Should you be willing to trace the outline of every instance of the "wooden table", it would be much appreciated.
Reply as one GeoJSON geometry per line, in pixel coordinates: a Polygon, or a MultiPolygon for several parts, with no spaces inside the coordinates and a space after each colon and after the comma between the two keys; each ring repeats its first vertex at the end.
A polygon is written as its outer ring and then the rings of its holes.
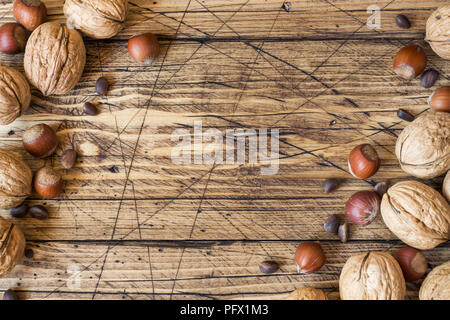
{"type": "MultiPolygon", "coordinates": [[[[50,210],[50,219],[43,221],[28,218],[14,220],[23,230],[34,253],[0,281],[0,291],[13,287],[25,299],[221,299],[281,296],[301,286],[321,287],[336,299],[340,270],[348,257],[366,251],[392,251],[404,245],[385,227],[380,215],[367,227],[351,226],[351,240],[345,244],[323,230],[323,222],[330,213],[342,214],[345,201],[356,190],[371,190],[375,182],[387,180],[394,182],[410,178],[400,169],[394,154],[395,139],[407,123],[395,116],[400,107],[416,114],[428,111],[426,100],[432,90],[421,87],[418,79],[406,83],[392,72],[393,57],[402,46],[414,40],[423,44],[429,59],[429,65],[442,73],[437,85],[448,85],[450,64],[437,56],[423,41],[426,19],[444,0],[292,1],[289,12],[280,0],[164,0],[156,1],[132,0],[125,30],[112,39],[99,41],[86,38],[87,64],[79,84],[68,95],[44,97],[34,88],[31,108],[17,122],[0,128],[1,147],[19,152],[34,170],[46,164],[60,170],[66,182],[64,196],[54,200],[42,200],[35,193],[29,200],[29,204],[45,204],[50,210]],[[195,121],[202,121],[203,129],[217,128],[223,133],[228,129],[279,129],[279,169],[276,175],[261,175],[263,164],[203,164],[177,165],[172,162],[171,154],[176,143],[170,139],[176,128],[191,132],[195,121]],[[21,135],[26,128],[43,121],[56,128],[61,142],[56,155],[44,160],[33,159],[21,147],[21,135]],[[381,170],[368,181],[356,180],[348,172],[346,156],[354,146],[363,142],[374,144],[382,160],[381,170]],[[162,49],[161,58],[152,66],[135,63],[127,53],[127,40],[133,35],[150,31],[160,38],[162,49]],[[327,263],[319,272],[309,275],[297,275],[293,257],[296,248],[302,241],[319,241],[326,253],[327,263]],[[81,155],[74,169],[63,170],[58,156],[72,145],[81,155]],[[370,4],[381,8],[381,28],[370,30],[366,24],[370,4]],[[112,84],[109,94],[103,98],[95,94],[95,80],[103,74],[112,84]],[[321,190],[323,180],[332,176],[345,181],[336,192],[326,195],[321,190]],[[282,268],[274,274],[263,276],[258,267],[263,260],[277,260],[282,268]],[[85,116],[81,112],[83,103],[92,100],[99,104],[101,115],[85,116]],[[398,13],[406,14],[413,23],[410,30],[398,29],[394,21],[398,13]]],[[[424,252],[432,267],[450,259],[449,243],[424,252]]],[[[61,1],[46,1],[50,20],[64,21],[61,1]]],[[[23,70],[23,55],[0,55],[1,63],[23,70]]],[[[0,6],[1,23],[12,21],[12,5],[8,1],[0,6]]],[[[419,284],[408,284],[408,298],[416,298],[419,284]]],[[[426,182],[438,189],[442,182],[441,177],[426,182]]],[[[11,219],[7,210],[1,216],[11,219]]]]}

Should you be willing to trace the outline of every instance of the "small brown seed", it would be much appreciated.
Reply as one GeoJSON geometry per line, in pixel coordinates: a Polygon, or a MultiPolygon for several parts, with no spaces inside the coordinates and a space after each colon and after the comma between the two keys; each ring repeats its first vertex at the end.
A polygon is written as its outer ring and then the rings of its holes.
{"type": "Polygon", "coordinates": [[[335,233],[337,233],[339,224],[339,219],[337,215],[335,214],[331,214],[327,219],[324,224],[324,228],[326,232],[335,233]]]}
{"type": "Polygon", "coordinates": [[[99,113],[97,107],[93,104],[89,102],[86,102],[83,107],[83,112],[88,115],[97,115],[99,113]]]}
{"type": "Polygon", "coordinates": [[[24,253],[25,257],[29,259],[32,259],[34,257],[34,253],[32,249],[26,249],[24,253]]]}
{"type": "Polygon", "coordinates": [[[323,192],[326,193],[330,193],[334,191],[338,188],[340,184],[340,180],[332,178],[330,179],[326,179],[323,185],[323,192]]]}
{"type": "Polygon", "coordinates": [[[69,149],[65,151],[64,152],[61,157],[61,162],[63,167],[67,169],[68,169],[72,168],[75,164],[77,158],[77,154],[73,149],[69,149]]]}
{"type": "Polygon", "coordinates": [[[385,182],[380,182],[375,185],[374,190],[380,197],[384,197],[382,196],[387,192],[388,188],[388,184],[385,182]]]}
{"type": "Polygon", "coordinates": [[[11,289],[9,289],[5,291],[3,295],[3,300],[19,300],[17,295],[16,292],[11,289]]]}
{"type": "Polygon", "coordinates": [[[109,84],[106,78],[104,77],[99,77],[96,83],[96,92],[100,95],[104,96],[107,92],[109,85],[109,84]]]}
{"type": "Polygon", "coordinates": [[[413,115],[409,112],[403,109],[399,109],[397,112],[397,116],[402,119],[406,121],[411,122],[415,119],[414,115],[413,115]]]}
{"type": "Polygon", "coordinates": [[[273,273],[277,271],[279,267],[277,262],[273,261],[265,261],[260,264],[259,268],[262,273],[269,274],[273,273]]]}
{"type": "Polygon", "coordinates": [[[44,206],[40,205],[35,205],[31,207],[29,211],[30,212],[30,216],[37,219],[44,220],[42,219],[47,219],[49,215],[48,211],[44,206]]]}
{"type": "Polygon", "coordinates": [[[435,70],[433,69],[429,69],[424,72],[421,77],[421,83],[424,88],[428,88],[432,87],[438,78],[439,77],[439,73],[435,70]]]}
{"type": "Polygon", "coordinates": [[[344,243],[348,241],[349,232],[349,228],[348,223],[343,223],[345,224],[340,225],[338,229],[338,235],[341,241],[342,242],[344,243]]]}
{"type": "Polygon", "coordinates": [[[404,15],[401,14],[396,16],[396,23],[398,27],[405,29],[409,29],[411,26],[411,25],[408,18],[404,15]]]}
{"type": "Polygon", "coordinates": [[[14,208],[10,210],[10,213],[12,217],[17,218],[21,218],[25,217],[28,212],[28,205],[25,203],[23,203],[17,207],[14,208]]]}

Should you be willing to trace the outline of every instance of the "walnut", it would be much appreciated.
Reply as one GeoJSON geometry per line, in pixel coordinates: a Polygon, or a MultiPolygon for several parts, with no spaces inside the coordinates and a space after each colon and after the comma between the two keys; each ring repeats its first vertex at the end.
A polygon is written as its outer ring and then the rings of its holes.
{"type": "Polygon", "coordinates": [[[26,163],[19,159],[16,154],[2,149],[0,149],[0,208],[5,209],[9,209],[17,206],[23,202],[31,193],[32,175],[31,170],[26,163]]]}
{"type": "Polygon", "coordinates": [[[449,201],[450,203],[450,170],[449,170],[446,175],[445,179],[444,179],[442,191],[444,196],[446,197],[447,201],[449,201]]]}
{"type": "Polygon", "coordinates": [[[126,19],[128,7],[128,1],[124,0],[66,0],[64,6],[64,14],[67,19],[67,24],[70,26],[80,30],[89,37],[96,39],[104,39],[113,37],[121,30],[126,19]]]}
{"type": "Polygon", "coordinates": [[[444,112],[430,112],[419,117],[405,128],[398,137],[395,150],[398,159],[403,170],[412,175],[421,178],[434,178],[444,173],[450,169],[450,113],[444,112]]]}
{"type": "Polygon", "coordinates": [[[428,186],[418,181],[402,181],[389,188],[383,197],[381,205],[381,213],[384,221],[387,226],[400,240],[413,247],[420,249],[431,249],[448,240],[450,228],[450,206],[439,192],[428,186]]]}
{"type": "Polygon", "coordinates": [[[393,256],[388,253],[382,252],[368,252],[356,255],[348,259],[343,268],[340,276],[339,283],[340,295],[342,300],[401,300],[405,298],[406,286],[402,271],[398,263],[393,256]]]}
{"type": "Polygon", "coordinates": [[[1,246],[0,255],[0,277],[2,277],[12,270],[15,266],[22,258],[24,253],[25,245],[25,239],[23,234],[17,226],[10,222],[0,217],[0,248],[1,246]]]}
{"type": "Polygon", "coordinates": [[[450,59],[450,4],[447,4],[434,11],[427,21],[426,28],[426,35],[425,39],[430,45],[434,52],[444,59],[450,59]]]}
{"type": "Polygon", "coordinates": [[[419,294],[420,300],[450,300],[450,261],[447,261],[439,266],[435,267],[427,276],[423,282],[420,289],[419,294]]]}
{"type": "Polygon", "coordinates": [[[291,293],[286,297],[286,300],[328,300],[327,296],[322,290],[308,287],[302,287],[304,288],[299,288],[291,293]]]}
{"type": "Polygon", "coordinates": [[[30,82],[46,96],[56,94],[64,94],[71,90],[78,82],[82,74],[86,59],[85,47],[81,35],[76,30],[70,29],[65,25],[55,22],[49,22],[41,25],[35,29],[28,40],[25,51],[24,62],[25,73],[30,82]]]}
{"type": "Polygon", "coordinates": [[[0,65],[0,125],[5,125],[9,124],[22,115],[25,110],[29,107],[31,99],[31,94],[30,87],[25,77],[18,71],[10,67],[0,65]]]}

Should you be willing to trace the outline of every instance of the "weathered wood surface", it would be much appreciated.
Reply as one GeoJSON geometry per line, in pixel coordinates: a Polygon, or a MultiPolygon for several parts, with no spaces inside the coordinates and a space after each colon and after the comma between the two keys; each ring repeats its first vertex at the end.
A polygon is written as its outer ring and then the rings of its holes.
{"type": "MultiPolygon", "coordinates": [[[[394,154],[395,139],[406,124],[395,116],[399,107],[417,114],[426,112],[430,89],[424,89],[417,80],[406,83],[392,73],[392,58],[401,46],[413,41],[424,44],[431,66],[442,73],[437,85],[448,84],[450,64],[436,56],[423,41],[426,19],[435,8],[447,1],[331,1],[291,1],[290,13],[281,8],[283,1],[263,0],[154,1],[132,0],[126,28],[113,39],[98,41],[86,38],[87,65],[79,84],[67,95],[46,98],[33,89],[33,104],[24,116],[12,124],[0,128],[1,147],[19,152],[34,170],[45,164],[51,164],[63,173],[66,183],[64,195],[56,200],[42,200],[34,193],[29,204],[45,203],[50,210],[50,220],[40,221],[29,218],[15,221],[23,230],[36,256],[25,260],[11,274],[0,280],[0,289],[17,288],[23,297],[39,299],[102,298],[112,299],[220,298],[277,297],[305,284],[323,288],[335,296],[340,269],[349,255],[368,250],[393,250],[401,245],[379,217],[368,227],[351,227],[351,241],[345,245],[323,230],[322,223],[330,213],[343,213],[344,202],[356,190],[371,189],[374,182],[384,180],[396,181],[411,178],[400,169],[394,154]],[[281,131],[279,173],[271,176],[260,175],[261,165],[176,165],[171,162],[172,131],[182,128],[189,129],[200,119],[205,129],[216,128],[224,133],[227,128],[276,128],[281,131]],[[43,160],[33,159],[22,150],[21,137],[24,130],[42,121],[57,129],[61,143],[56,156],[43,160]],[[353,146],[363,142],[375,144],[383,164],[379,172],[369,181],[357,181],[348,174],[346,156],[353,146]],[[303,240],[321,240],[329,262],[318,274],[307,276],[296,275],[292,259],[296,246],[303,240]],[[162,57],[151,67],[133,62],[127,53],[126,41],[131,35],[152,31],[161,39],[162,57]],[[74,170],[62,170],[58,155],[72,145],[81,155],[74,170]],[[258,263],[271,257],[284,263],[281,272],[264,277],[258,270],[258,263]],[[367,7],[374,4],[381,8],[381,30],[369,30],[365,24],[368,17],[367,7]],[[346,179],[343,186],[334,194],[324,195],[321,191],[322,181],[330,176],[346,179]],[[101,74],[113,83],[110,91],[104,99],[95,95],[94,84],[101,74]],[[92,100],[97,101],[102,113],[95,117],[81,115],[82,103],[92,100]],[[71,290],[67,285],[73,265],[80,271],[81,288],[71,290]],[[400,13],[407,14],[413,27],[405,31],[394,25],[395,16],[400,13]],[[118,173],[107,170],[116,164],[118,173]]],[[[449,260],[448,243],[425,253],[433,266],[449,260]]],[[[51,20],[64,21],[61,1],[46,1],[51,20]]],[[[23,70],[23,56],[0,55],[1,63],[23,70]]],[[[0,4],[1,23],[13,21],[10,1],[0,4]]],[[[408,286],[408,298],[417,298],[417,286],[408,286]]],[[[425,182],[440,189],[442,177],[425,182]]],[[[8,211],[0,214],[9,219],[8,211]]]]}

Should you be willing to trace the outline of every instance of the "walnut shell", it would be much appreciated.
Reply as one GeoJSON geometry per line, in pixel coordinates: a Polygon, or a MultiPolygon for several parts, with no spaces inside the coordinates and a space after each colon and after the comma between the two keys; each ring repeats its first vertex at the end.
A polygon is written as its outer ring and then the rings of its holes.
{"type": "Polygon", "coordinates": [[[448,240],[450,228],[450,206],[439,192],[428,186],[417,181],[402,181],[389,188],[383,197],[381,205],[381,213],[384,221],[388,228],[401,240],[407,244],[418,249],[431,249],[448,240]]]}
{"type": "Polygon", "coordinates": [[[328,300],[327,296],[322,290],[308,287],[303,287],[297,289],[291,293],[286,297],[286,300],[328,300]]]}
{"type": "Polygon", "coordinates": [[[22,258],[24,254],[25,244],[25,238],[22,232],[17,226],[10,222],[0,217],[0,277],[2,277],[12,270],[15,266],[22,258]]]}
{"type": "Polygon", "coordinates": [[[340,295],[342,300],[400,300],[404,299],[406,291],[406,286],[402,271],[398,263],[393,256],[388,253],[382,252],[367,252],[350,257],[345,264],[341,272],[339,283],[340,295]]]}
{"type": "Polygon", "coordinates": [[[89,37],[96,39],[104,39],[113,37],[121,30],[126,19],[128,8],[128,1],[124,0],[66,0],[64,6],[64,14],[67,19],[67,24],[72,27],[80,30],[89,37]]]}
{"type": "Polygon", "coordinates": [[[66,25],[55,22],[49,22],[41,25],[35,29],[28,40],[25,51],[24,62],[25,73],[29,81],[46,96],[56,94],[64,94],[71,90],[76,85],[80,78],[84,68],[86,59],[86,53],[84,44],[81,36],[78,31],[68,28],[66,25]]]}
{"type": "Polygon", "coordinates": [[[439,266],[435,267],[427,276],[423,282],[420,289],[419,294],[420,300],[450,300],[450,261],[447,261],[439,266]]]}
{"type": "Polygon", "coordinates": [[[450,59],[450,4],[447,4],[434,11],[427,21],[426,28],[426,35],[425,39],[430,45],[434,52],[444,59],[450,59]]]}
{"type": "Polygon", "coordinates": [[[32,174],[31,170],[25,162],[18,158],[16,154],[2,149],[0,149],[0,208],[5,209],[14,208],[20,204],[31,194],[32,174]]]}
{"type": "Polygon", "coordinates": [[[450,171],[448,171],[445,178],[443,182],[443,186],[442,190],[443,194],[446,198],[449,203],[450,201],[450,171]]]}
{"type": "Polygon", "coordinates": [[[0,65],[0,125],[5,125],[9,124],[22,115],[25,110],[29,107],[31,99],[31,93],[29,84],[25,77],[18,71],[10,67],[0,65]]]}
{"type": "Polygon", "coordinates": [[[444,112],[430,112],[419,117],[410,124],[402,131],[397,140],[395,151],[402,169],[406,172],[414,176],[421,178],[434,178],[444,173],[450,169],[450,113],[444,112]]]}

